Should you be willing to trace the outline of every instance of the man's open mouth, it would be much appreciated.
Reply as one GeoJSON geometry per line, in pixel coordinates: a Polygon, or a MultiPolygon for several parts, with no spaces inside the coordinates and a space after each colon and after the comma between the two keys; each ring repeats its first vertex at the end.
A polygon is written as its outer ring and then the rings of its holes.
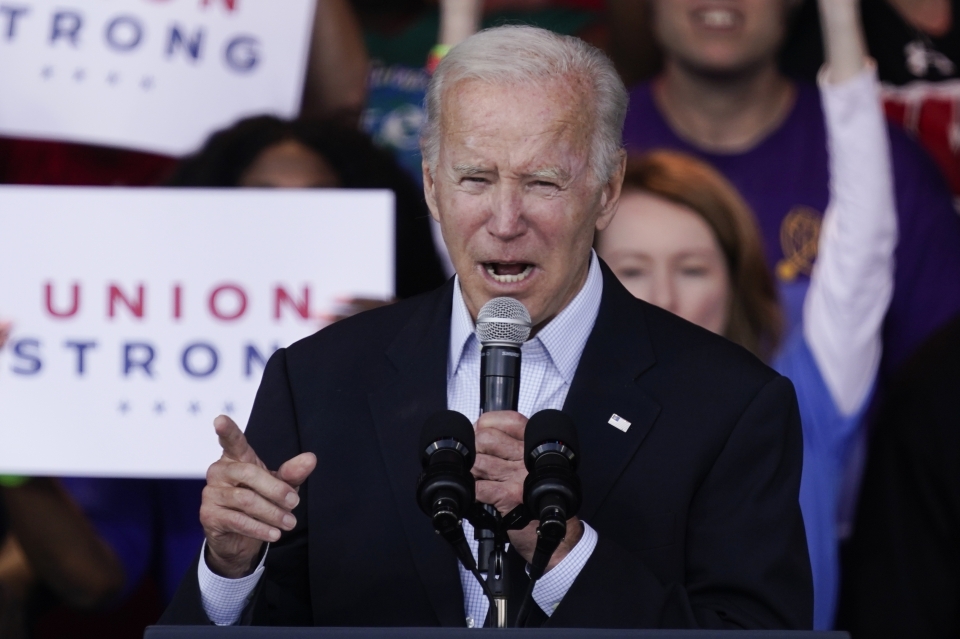
{"type": "Polygon", "coordinates": [[[484,267],[490,276],[499,283],[518,283],[525,279],[532,273],[534,266],[528,263],[506,263],[491,262],[484,263],[484,267]]]}

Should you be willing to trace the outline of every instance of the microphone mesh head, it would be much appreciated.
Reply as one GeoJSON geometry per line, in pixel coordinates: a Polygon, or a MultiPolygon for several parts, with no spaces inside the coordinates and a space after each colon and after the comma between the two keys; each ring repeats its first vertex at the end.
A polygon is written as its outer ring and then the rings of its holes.
{"type": "Polygon", "coordinates": [[[531,318],[526,308],[521,302],[509,297],[500,297],[489,300],[481,309],[478,315],[476,326],[476,334],[481,343],[494,342],[507,342],[519,345],[525,342],[529,337],[531,330],[531,318]]]}

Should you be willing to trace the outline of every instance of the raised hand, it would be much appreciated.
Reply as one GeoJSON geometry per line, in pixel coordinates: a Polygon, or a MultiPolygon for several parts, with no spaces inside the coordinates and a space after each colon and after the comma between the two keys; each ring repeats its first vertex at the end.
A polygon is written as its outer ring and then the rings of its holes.
{"type": "MultiPolygon", "coordinates": [[[[476,425],[476,444],[477,454],[472,473],[476,479],[476,497],[479,502],[492,505],[502,514],[506,514],[523,501],[523,482],[528,474],[523,461],[525,427],[528,419],[519,413],[511,411],[495,411],[482,414],[476,425]]],[[[533,522],[522,530],[510,532],[510,542],[523,558],[531,562],[537,541],[536,529],[539,522],[533,522]]],[[[553,555],[548,570],[560,562],[582,537],[583,527],[575,516],[567,522],[567,534],[564,541],[553,555]]]]}
{"type": "Polygon", "coordinates": [[[829,82],[840,83],[853,77],[863,69],[867,59],[867,49],[861,23],[859,6],[861,0],[819,0],[819,8],[824,37],[824,58],[829,69],[829,82]]]}
{"type": "Polygon", "coordinates": [[[221,415],[213,422],[224,454],[208,470],[200,511],[200,519],[207,541],[207,565],[216,573],[229,578],[238,578],[252,573],[263,543],[277,541],[283,531],[292,530],[297,523],[292,511],[299,504],[298,488],[314,470],[317,462],[314,453],[303,453],[287,461],[276,471],[270,471],[258,457],[237,425],[228,417],[221,415]]]}

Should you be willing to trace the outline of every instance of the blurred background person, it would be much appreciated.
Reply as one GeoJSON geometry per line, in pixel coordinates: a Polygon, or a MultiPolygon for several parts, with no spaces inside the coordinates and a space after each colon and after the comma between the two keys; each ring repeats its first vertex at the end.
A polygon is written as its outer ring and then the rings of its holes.
{"type": "MultiPolygon", "coordinates": [[[[734,184],[757,216],[770,268],[775,272],[789,326],[799,323],[810,272],[816,257],[816,240],[829,196],[829,168],[824,118],[816,86],[790,80],[779,71],[777,56],[786,35],[789,16],[796,3],[784,0],[741,0],[719,3],[701,3],[690,0],[651,0],[653,28],[664,53],[664,71],[652,81],[633,88],[624,136],[630,154],[657,149],[676,149],[706,160],[734,184]]],[[[930,158],[900,131],[890,131],[900,236],[894,297],[884,328],[884,375],[892,371],[928,336],[960,311],[960,227],[948,189],[930,158]]]]}
{"type": "MultiPolygon", "coordinates": [[[[691,0],[650,0],[652,27],[664,54],[663,73],[631,90],[624,139],[628,152],[636,154],[655,149],[672,149],[691,154],[716,167],[739,191],[755,214],[760,227],[769,268],[775,274],[788,330],[803,322],[803,302],[810,284],[809,277],[817,257],[818,238],[829,197],[830,174],[824,116],[816,86],[786,77],[778,68],[778,53],[786,37],[790,18],[798,5],[795,0],[739,0],[706,4],[691,0]]],[[[960,311],[960,221],[954,210],[951,194],[937,166],[924,151],[895,126],[889,132],[899,230],[894,293],[883,327],[883,357],[878,384],[881,394],[886,381],[923,341],[960,311]]],[[[866,450],[866,429],[861,429],[846,474],[841,499],[841,534],[848,537],[866,450]]]]}
{"type": "Polygon", "coordinates": [[[888,141],[874,68],[868,66],[858,25],[856,0],[827,0],[828,62],[820,84],[830,151],[831,195],[819,244],[819,256],[803,306],[803,324],[791,326],[780,346],[783,326],[775,285],[765,265],[762,240],[754,217],[734,187],[718,172],[694,157],[664,150],[629,161],[618,215],[598,239],[599,253],[632,293],[714,332],[723,334],[765,359],[794,382],[802,415],[804,455],[800,497],[814,577],[814,628],[832,628],[838,595],[839,573],[837,518],[842,480],[880,364],[882,322],[892,295],[897,226],[888,141]]]}
{"type": "Polygon", "coordinates": [[[397,164],[388,152],[376,148],[365,134],[335,121],[284,121],[271,116],[261,116],[242,121],[226,130],[214,134],[200,151],[182,162],[168,182],[169,186],[194,187],[326,188],[365,189],[387,189],[394,192],[396,199],[395,251],[396,267],[395,291],[399,298],[409,297],[439,287],[446,279],[432,239],[428,211],[420,189],[397,164]]]}
{"type": "MultiPolygon", "coordinates": [[[[862,14],[869,53],[877,62],[888,119],[900,125],[930,153],[946,176],[955,198],[960,194],[960,30],[956,22],[960,3],[955,0],[864,0],[862,14]]],[[[781,65],[786,73],[805,80],[813,79],[822,60],[820,23],[816,1],[804,0],[790,31],[789,37],[781,55],[781,65]]]]}
{"type": "Polygon", "coordinates": [[[960,428],[960,409],[955,397],[960,384],[960,318],[943,328],[910,359],[890,388],[871,442],[854,533],[849,546],[839,621],[857,639],[917,637],[936,639],[960,636],[960,428]]]}

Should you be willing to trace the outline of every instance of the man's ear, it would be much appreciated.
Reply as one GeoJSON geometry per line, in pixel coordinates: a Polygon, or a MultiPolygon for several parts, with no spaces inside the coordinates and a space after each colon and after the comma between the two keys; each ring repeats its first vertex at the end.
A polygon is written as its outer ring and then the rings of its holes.
{"type": "Polygon", "coordinates": [[[604,230],[609,224],[613,218],[616,212],[621,194],[625,172],[627,156],[625,151],[621,149],[618,167],[611,178],[603,187],[601,195],[600,210],[595,226],[598,231],[604,230]]]}
{"type": "Polygon", "coordinates": [[[422,165],[424,192],[425,200],[430,212],[432,218],[438,223],[440,222],[436,197],[435,183],[433,175],[427,161],[423,159],[422,165]]]}

